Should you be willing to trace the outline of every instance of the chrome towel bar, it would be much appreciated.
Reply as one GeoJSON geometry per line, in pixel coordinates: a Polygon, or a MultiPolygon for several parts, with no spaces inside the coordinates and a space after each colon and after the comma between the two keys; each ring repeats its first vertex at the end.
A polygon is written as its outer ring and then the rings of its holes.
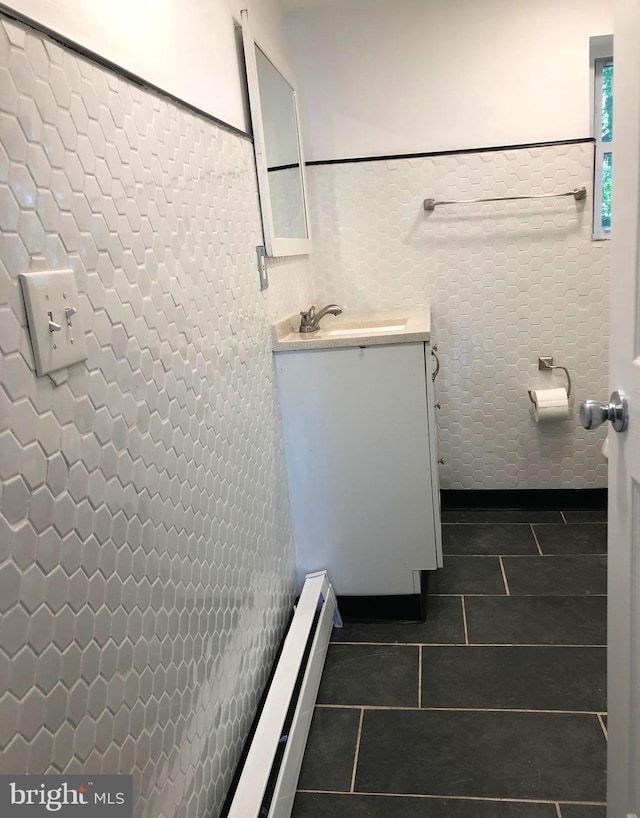
{"type": "Polygon", "coordinates": [[[437,206],[460,204],[469,204],[504,201],[531,200],[557,198],[567,197],[572,196],[577,201],[582,201],[587,199],[587,188],[583,186],[570,191],[554,194],[548,194],[521,196],[512,196],[463,200],[449,200],[437,201],[432,198],[428,198],[424,199],[423,204],[424,210],[428,212],[433,212],[437,206]]]}

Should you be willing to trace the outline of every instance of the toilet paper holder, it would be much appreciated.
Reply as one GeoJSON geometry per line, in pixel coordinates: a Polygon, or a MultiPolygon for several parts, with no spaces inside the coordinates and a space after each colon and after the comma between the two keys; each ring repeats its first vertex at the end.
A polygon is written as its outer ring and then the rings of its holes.
{"type": "MultiPolygon", "coordinates": [[[[558,369],[563,370],[567,379],[567,398],[571,397],[572,381],[568,370],[565,366],[554,365],[553,360],[553,356],[543,356],[538,358],[538,369],[542,371],[558,369]]],[[[531,390],[528,390],[529,399],[535,404],[531,390]]]]}

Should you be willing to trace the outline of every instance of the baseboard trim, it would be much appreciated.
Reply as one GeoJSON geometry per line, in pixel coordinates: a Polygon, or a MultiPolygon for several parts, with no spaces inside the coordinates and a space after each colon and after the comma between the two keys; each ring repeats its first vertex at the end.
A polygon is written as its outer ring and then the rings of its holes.
{"type": "Polygon", "coordinates": [[[307,575],[277,662],[270,678],[269,688],[250,739],[245,745],[242,766],[236,769],[239,773],[233,794],[229,793],[222,812],[229,818],[274,818],[291,814],[304,753],[325,659],[334,624],[341,625],[334,592],[326,572],[322,571],[307,575]]]}
{"type": "Polygon", "coordinates": [[[556,510],[579,510],[590,509],[599,510],[607,508],[608,488],[595,488],[591,489],[537,489],[515,490],[441,490],[441,509],[533,509],[556,510]]]}

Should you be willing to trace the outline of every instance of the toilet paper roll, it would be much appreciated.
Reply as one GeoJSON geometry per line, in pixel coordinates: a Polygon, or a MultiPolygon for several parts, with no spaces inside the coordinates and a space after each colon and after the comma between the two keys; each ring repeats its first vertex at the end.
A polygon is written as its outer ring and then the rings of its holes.
{"type": "Polygon", "coordinates": [[[564,388],[540,390],[542,389],[531,390],[531,395],[534,405],[534,415],[536,422],[558,420],[569,418],[569,409],[567,393],[564,388]]]}

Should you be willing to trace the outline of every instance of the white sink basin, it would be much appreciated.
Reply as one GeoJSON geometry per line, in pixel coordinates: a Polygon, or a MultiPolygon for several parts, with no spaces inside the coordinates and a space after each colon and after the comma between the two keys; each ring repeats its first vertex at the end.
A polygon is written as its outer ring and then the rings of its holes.
{"type": "Polygon", "coordinates": [[[309,350],[327,348],[341,348],[402,343],[428,342],[430,338],[430,310],[428,306],[410,307],[409,306],[373,309],[347,310],[338,316],[328,315],[323,317],[319,331],[312,333],[299,333],[300,313],[294,313],[272,325],[273,351],[309,350]]]}
{"type": "Polygon", "coordinates": [[[361,335],[370,333],[393,332],[401,331],[405,329],[407,318],[400,318],[398,319],[371,321],[350,321],[338,328],[328,329],[324,330],[321,326],[320,332],[326,337],[332,337],[357,335],[361,335]]]}

